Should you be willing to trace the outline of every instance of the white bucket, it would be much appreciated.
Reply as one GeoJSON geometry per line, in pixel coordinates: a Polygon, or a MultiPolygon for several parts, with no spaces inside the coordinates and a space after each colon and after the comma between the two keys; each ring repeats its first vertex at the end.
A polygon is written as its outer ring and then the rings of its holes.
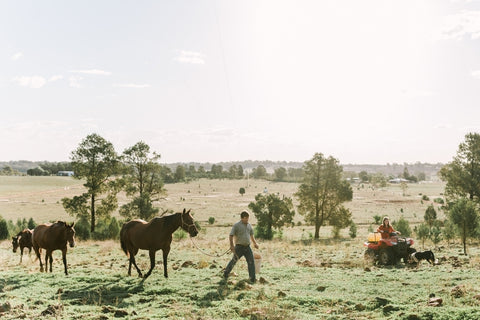
{"type": "Polygon", "coordinates": [[[256,253],[254,255],[255,271],[256,274],[260,273],[261,265],[261,261],[262,259],[260,255],[256,253]]]}

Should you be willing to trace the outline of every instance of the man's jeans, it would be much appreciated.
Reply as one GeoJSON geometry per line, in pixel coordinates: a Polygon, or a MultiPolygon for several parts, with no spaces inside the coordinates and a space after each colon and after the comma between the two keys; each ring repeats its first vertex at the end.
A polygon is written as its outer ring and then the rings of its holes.
{"type": "Polygon", "coordinates": [[[228,264],[224,272],[224,277],[227,278],[230,273],[237,262],[244,255],[248,265],[248,267],[249,277],[250,281],[255,282],[256,278],[255,273],[255,269],[254,258],[252,250],[249,246],[236,245],[235,248],[235,252],[232,259],[231,260],[228,264]]]}

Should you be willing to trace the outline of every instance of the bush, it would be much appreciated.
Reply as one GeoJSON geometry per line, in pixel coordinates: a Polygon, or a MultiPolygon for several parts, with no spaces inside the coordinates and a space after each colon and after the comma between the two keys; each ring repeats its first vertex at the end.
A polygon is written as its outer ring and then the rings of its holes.
{"type": "Polygon", "coordinates": [[[95,231],[92,235],[93,240],[98,240],[117,239],[119,235],[120,229],[119,225],[115,217],[111,218],[106,218],[98,220],[98,221],[95,227],[95,231]]]}
{"type": "Polygon", "coordinates": [[[177,240],[185,239],[187,236],[187,232],[186,232],[182,229],[178,229],[173,233],[173,237],[176,241],[177,240]]]}
{"type": "Polygon", "coordinates": [[[212,225],[213,223],[214,225],[215,219],[214,217],[213,217],[209,217],[208,222],[208,223],[212,225]]]}
{"type": "Polygon", "coordinates": [[[0,217],[0,240],[4,240],[8,238],[9,238],[9,231],[7,221],[0,217]]]}
{"type": "Polygon", "coordinates": [[[357,226],[352,220],[351,226],[350,224],[349,234],[352,239],[356,238],[357,234],[357,226]]]}
{"type": "Polygon", "coordinates": [[[435,203],[444,204],[444,202],[443,198],[436,198],[433,200],[435,203]]]}
{"type": "Polygon", "coordinates": [[[427,201],[429,201],[430,200],[428,196],[427,195],[423,195],[422,198],[422,200],[427,201]]]}
{"type": "Polygon", "coordinates": [[[400,231],[403,236],[407,236],[407,237],[411,235],[412,231],[409,225],[409,223],[402,215],[398,221],[397,223],[396,221],[392,222],[393,227],[394,225],[395,230],[400,231]]]}
{"type": "Polygon", "coordinates": [[[75,232],[76,238],[77,238],[81,240],[86,240],[90,239],[91,235],[90,230],[90,224],[87,219],[86,217],[81,217],[79,221],[77,221],[74,227],[76,234],[75,232]]]}

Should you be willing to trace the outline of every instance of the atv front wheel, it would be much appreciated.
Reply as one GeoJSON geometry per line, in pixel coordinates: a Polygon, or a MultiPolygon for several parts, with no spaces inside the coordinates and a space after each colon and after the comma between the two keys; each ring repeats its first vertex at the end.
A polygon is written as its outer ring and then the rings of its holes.
{"type": "Polygon", "coordinates": [[[373,249],[369,248],[365,251],[364,255],[364,259],[365,265],[373,265],[375,262],[375,251],[373,249]]]}

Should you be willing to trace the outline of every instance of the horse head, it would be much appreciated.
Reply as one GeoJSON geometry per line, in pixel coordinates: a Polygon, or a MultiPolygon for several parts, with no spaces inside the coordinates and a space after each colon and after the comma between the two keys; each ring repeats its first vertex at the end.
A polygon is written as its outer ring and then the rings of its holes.
{"type": "Polygon", "coordinates": [[[181,218],[182,222],[181,225],[182,229],[189,233],[190,237],[195,237],[198,233],[198,231],[192,216],[191,217],[190,210],[186,211],[186,209],[185,208],[181,214],[181,218]]]}
{"type": "Polygon", "coordinates": [[[13,237],[12,238],[13,252],[15,253],[17,249],[19,246],[18,238],[20,237],[16,236],[15,236],[13,237]]]}
{"type": "Polygon", "coordinates": [[[74,247],[75,243],[75,232],[74,225],[75,223],[70,224],[72,225],[68,225],[66,222],[65,224],[66,230],[65,235],[66,233],[66,239],[70,246],[70,247],[74,247]]]}

